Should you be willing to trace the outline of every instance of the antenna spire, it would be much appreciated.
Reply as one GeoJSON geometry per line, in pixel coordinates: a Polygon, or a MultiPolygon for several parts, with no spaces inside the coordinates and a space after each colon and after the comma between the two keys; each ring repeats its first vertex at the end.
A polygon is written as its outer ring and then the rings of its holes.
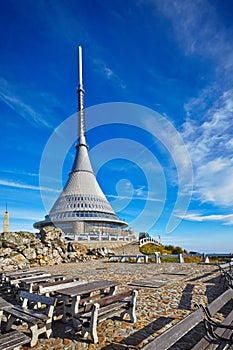
{"type": "Polygon", "coordinates": [[[78,95],[78,135],[79,141],[78,146],[83,145],[87,147],[85,136],[85,123],[84,104],[84,94],[82,70],[82,47],[78,45],[78,83],[79,81],[78,87],[78,91],[77,89],[78,95]]]}

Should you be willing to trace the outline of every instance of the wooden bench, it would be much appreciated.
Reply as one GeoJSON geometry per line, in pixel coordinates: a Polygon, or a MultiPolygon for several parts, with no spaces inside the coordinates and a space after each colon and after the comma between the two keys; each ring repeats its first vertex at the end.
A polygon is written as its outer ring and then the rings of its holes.
{"type": "Polygon", "coordinates": [[[219,269],[221,276],[221,281],[223,277],[224,279],[224,280],[227,284],[229,287],[233,288],[233,261],[229,261],[229,262],[223,264],[219,264],[217,265],[219,269]]]}
{"type": "Polygon", "coordinates": [[[136,322],[136,314],[135,314],[137,291],[135,290],[129,290],[123,292],[102,298],[98,300],[93,303],[89,303],[80,308],[78,313],[74,317],[74,325],[79,329],[81,325],[82,335],[83,337],[87,337],[89,333],[93,342],[98,343],[97,328],[98,323],[119,314],[122,320],[126,314],[128,314],[132,323],[136,322]]]}
{"type": "Polygon", "coordinates": [[[22,332],[15,330],[4,334],[0,334],[0,350],[16,350],[20,349],[20,346],[25,344],[29,343],[31,339],[26,335],[22,332]]]}
{"type": "Polygon", "coordinates": [[[22,291],[20,294],[20,296],[23,300],[22,306],[14,305],[10,308],[5,309],[4,313],[7,317],[6,330],[10,330],[13,324],[16,320],[20,320],[27,323],[31,333],[31,339],[30,346],[33,347],[37,343],[39,334],[45,333],[48,338],[52,335],[52,322],[54,309],[56,302],[55,298],[35,294],[22,291]],[[31,303],[33,306],[38,305],[39,302],[42,306],[45,305],[46,307],[37,310],[29,308],[31,303]]]}
{"type": "Polygon", "coordinates": [[[141,261],[141,259],[144,263],[148,263],[148,255],[113,255],[109,256],[109,262],[131,262],[135,261],[136,263],[140,263],[141,261]]]}
{"type": "Polygon", "coordinates": [[[24,277],[18,276],[14,276],[14,278],[8,278],[10,279],[6,282],[5,286],[9,288],[9,292],[13,294],[13,295],[17,297],[20,289],[26,289],[29,291],[28,289],[31,289],[31,285],[33,285],[33,282],[38,280],[42,280],[45,281],[52,276],[51,275],[50,273],[40,273],[42,274],[37,274],[34,276],[22,276],[24,277]],[[27,287],[24,286],[28,285],[27,286],[27,287]]]}
{"type": "Polygon", "coordinates": [[[19,270],[15,271],[3,272],[1,274],[2,282],[3,284],[10,281],[11,280],[16,279],[21,277],[21,278],[25,277],[34,276],[36,275],[46,273],[42,270],[38,270],[35,269],[31,270],[19,270]]]}
{"type": "Polygon", "coordinates": [[[40,285],[38,286],[38,290],[39,294],[44,294],[48,296],[54,292],[58,292],[59,295],[59,289],[74,287],[88,282],[85,280],[78,280],[80,281],[74,280],[76,281],[70,280],[67,281],[65,280],[61,281],[48,284],[40,285]]]}
{"type": "Polygon", "coordinates": [[[175,344],[197,325],[203,321],[206,329],[206,333],[196,344],[189,348],[191,350],[228,350],[232,344],[233,326],[233,311],[231,305],[231,310],[222,323],[219,324],[213,321],[213,316],[222,309],[222,307],[230,301],[232,302],[233,294],[233,289],[228,289],[216,299],[207,307],[202,305],[196,305],[200,307],[182,320],[158,336],[151,342],[142,348],[144,350],[166,350],[175,344]]]}
{"type": "Polygon", "coordinates": [[[58,282],[63,280],[64,279],[64,275],[62,274],[50,275],[52,274],[46,274],[44,275],[40,275],[33,277],[29,277],[21,279],[20,279],[18,283],[19,287],[17,287],[21,290],[24,290],[29,292],[29,293],[33,292],[33,287],[41,282],[58,282]]]}

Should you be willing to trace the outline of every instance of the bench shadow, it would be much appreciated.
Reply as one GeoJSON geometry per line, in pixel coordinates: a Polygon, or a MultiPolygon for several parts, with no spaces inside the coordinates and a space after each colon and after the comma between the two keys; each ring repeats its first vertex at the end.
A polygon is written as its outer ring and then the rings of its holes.
{"type": "Polygon", "coordinates": [[[218,271],[217,269],[215,270],[202,275],[196,277],[189,280],[191,282],[197,281],[212,275],[214,275],[212,274],[218,271]]]}
{"type": "Polygon", "coordinates": [[[195,286],[194,284],[187,284],[183,291],[178,307],[178,309],[189,310],[191,310],[192,300],[192,293],[195,286]]]}
{"type": "Polygon", "coordinates": [[[173,318],[167,317],[163,317],[163,316],[158,318],[154,321],[150,323],[146,326],[130,335],[126,338],[119,342],[115,342],[101,348],[101,350],[112,350],[113,346],[114,343],[116,345],[118,350],[125,349],[129,349],[129,347],[133,348],[137,348],[137,347],[142,341],[146,339],[150,336],[155,333],[173,320],[173,318]]]}

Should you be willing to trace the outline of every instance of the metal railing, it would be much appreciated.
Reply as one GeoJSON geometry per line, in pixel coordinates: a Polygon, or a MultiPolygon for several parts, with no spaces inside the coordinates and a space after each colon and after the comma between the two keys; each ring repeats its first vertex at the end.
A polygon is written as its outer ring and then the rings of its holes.
{"type": "Polygon", "coordinates": [[[140,247],[146,244],[150,243],[154,244],[159,245],[158,241],[153,238],[149,237],[151,238],[143,238],[139,240],[139,243],[140,247]]]}
{"type": "Polygon", "coordinates": [[[150,258],[151,259],[155,259],[155,263],[161,263],[161,259],[165,258],[167,259],[172,258],[176,258],[178,262],[179,263],[183,263],[185,262],[184,258],[189,257],[199,257],[203,263],[208,263],[210,262],[209,258],[227,259],[232,260],[233,260],[233,253],[207,253],[185,254],[161,254],[158,252],[153,253],[155,254],[147,255],[127,255],[123,254],[119,255],[110,255],[109,257],[109,261],[113,261],[117,260],[121,262],[123,262],[135,260],[137,263],[143,261],[144,263],[148,263],[150,258]]]}

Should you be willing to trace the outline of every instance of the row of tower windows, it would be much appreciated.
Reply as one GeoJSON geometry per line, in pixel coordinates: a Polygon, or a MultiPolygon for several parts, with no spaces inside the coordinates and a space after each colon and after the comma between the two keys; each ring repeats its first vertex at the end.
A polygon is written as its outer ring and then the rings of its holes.
{"type": "Polygon", "coordinates": [[[97,202],[105,202],[105,200],[103,198],[90,196],[65,196],[67,197],[62,197],[63,201],[75,202],[79,201],[83,202],[82,201],[90,202],[88,201],[94,202],[92,201],[97,202]]]}
{"type": "Polygon", "coordinates": [[[67,212],[69,213],[65,213],[54,215],[51,216],[51,220],[60,219],[68,217],[100,217],[116,219],[116,216],[109,214],[100,213],[92,212],[67,212]]]}
{"type": "Polygon", "coordinates": [[[64,209],[81,208],[85,208],[102,209],[109,209],[109,208],[103,205],[99,204],[95,204],[79,203],[75,203],[73,204],[61,205],[57,206],[55,210],[64,209]]]}

